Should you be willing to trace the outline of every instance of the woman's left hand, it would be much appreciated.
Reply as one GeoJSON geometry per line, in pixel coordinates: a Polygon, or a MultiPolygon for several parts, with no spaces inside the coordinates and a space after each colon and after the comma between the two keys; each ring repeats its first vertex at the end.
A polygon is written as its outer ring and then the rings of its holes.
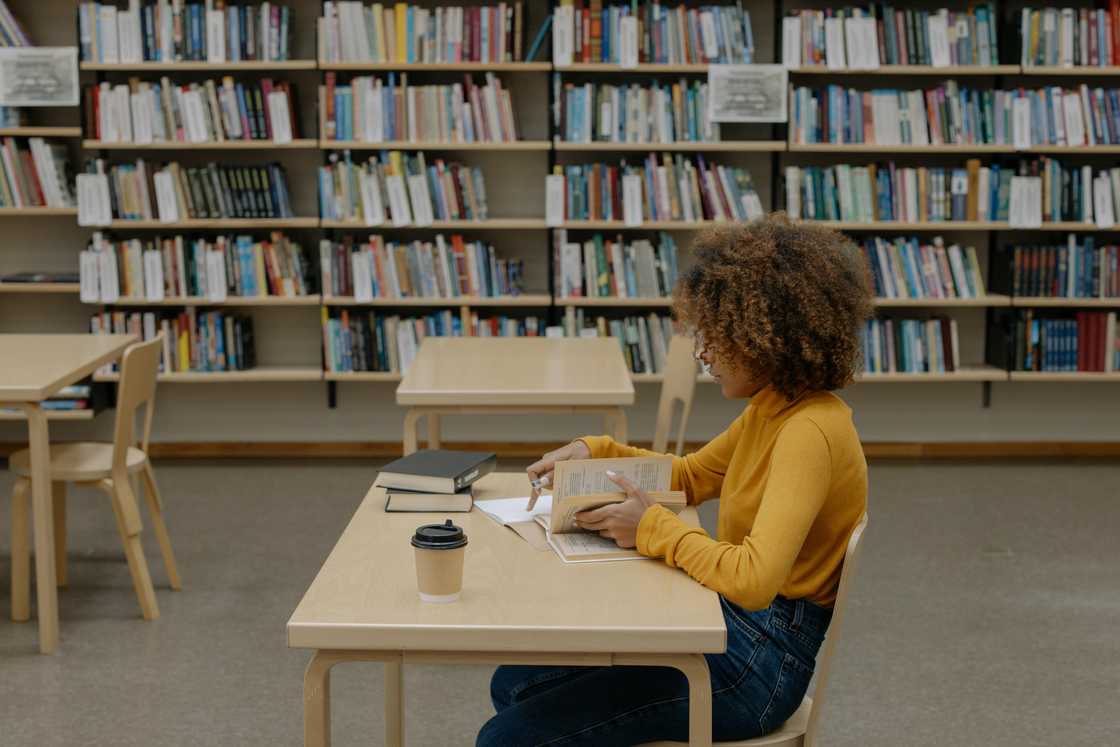
{"type": "Polygon", "coordinates": [[[624,477],[608,471],[606,475],[626,493],[627,497],[624,501],[587,511],[576,513],[575,519],[578,526],[584,529],[598,532],[600,536],[614,540],[619,547],[633,549],[636,545],[637,529],[642,517],[647,509],[655,504],[646,492],[624,477]]]}

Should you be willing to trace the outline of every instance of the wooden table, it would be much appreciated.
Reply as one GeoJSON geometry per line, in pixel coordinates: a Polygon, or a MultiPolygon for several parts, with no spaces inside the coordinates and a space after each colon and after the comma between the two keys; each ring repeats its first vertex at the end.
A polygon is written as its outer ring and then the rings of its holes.
{"type": "MultiPolygon", "coordinates": [[[[684,574],[655,560],[564,565],[554,553],[535,550],[514,532],[500,526],[476,509],[468,514],[388,514],[383,511],[384,490],[372,487],[287,624],[289,647],[315,649],[304,678],[304,745],[326,747],[330,742],[330,668],[342,661],[372,661],[386,664],[385,715],[386,744],[404,744],[402,672],[403,663],[486,663],[550,665],[640,665],[676,667],[688,677],[690,693],[690,745],[711,745],[711,697],[709,671],[703,654],[725,651],[726,631],[717,595],[684,574]],[[418,599],[410,539],[416,526],[451,516],[468,536],[462,599],[451,604],[427,604],[418,599]]],[[[524,473],[494,473],[476,483],[479,499],[526,495],[528,487],[524,473]]],[[[695,523],[695,510],[688,509],[681,515],[695,523]]]]}
{"type": "MultiPolygon", "coordinates": [[[[137,339],[132,335],[50,334],[1,334],[0,339],[0,405],[17,406],[23,409],[28,420],[29,436],[40,651],[48,655],[56,650],[59,638],[49,443],[47,416],[39,404],[63,388],[89,375],[102,366],[120,357],[126,347],[137,339]]],[[[27,620],[30,614],[29,603],[24,594],[13,592],[12,618],[18,621],[27,620]]]]}
{"type": "Polygon", "coordinates": [[[409,407],[404,420],[404,455],[417,450],[419,418],[426,416],[429,448],[439,448],[441,414],[575,413],[602,413],[607,429],[619,443],[626,443],[627,427],[624,407],[634,403],[634,387],[617,341],[612,338],[537,338],[427,337],[396,391],[397,404],[409,407]]]}

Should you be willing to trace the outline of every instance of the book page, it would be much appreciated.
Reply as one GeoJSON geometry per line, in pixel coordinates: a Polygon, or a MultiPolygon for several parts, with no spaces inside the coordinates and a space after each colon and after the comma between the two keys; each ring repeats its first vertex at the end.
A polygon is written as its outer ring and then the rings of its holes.
{"type": "Polygon", "coordinates": [[[549,517],[545,515],[537,517],[536,521],[545,529],[549,545],[565,563],[645,559],[637,550],[620,548],[614,541],[590,532],[582,532],[566,534],[554,534],[549,529],[549,517]]]}
{"type": "Polygon", "coordinates": [[[666,491],[670,485],[672,472],[672,456],[608,459],[572,460],[557,463],[553,476],[552,510],[550,516],[552,526],[556,533],[579,532],[573,516],[578,512],[625,500],[625,492],[605,474],[610,470],[626,478],[643,490],[653,493],[666,491]]]}

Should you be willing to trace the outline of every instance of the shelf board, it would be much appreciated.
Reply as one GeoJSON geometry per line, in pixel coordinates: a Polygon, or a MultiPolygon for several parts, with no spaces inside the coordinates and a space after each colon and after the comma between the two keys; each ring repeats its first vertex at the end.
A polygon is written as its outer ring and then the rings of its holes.
{"type": "Polygon", "coordinates": [[[317,66],[315,59],[303,60],[267,61],[218,62],[194,61],[125,63],[110,63],[80,62],[79,69],[83,71],[110,72],[215,71],[258,71],[262,72],[308,70],[315,70],[317,66]]]}
{"type": "Polygon", "coordinates": [[[563,307],[669,307],[674,303],[671,297],[652,297],[630,298],[608,297],[557,297],[556,304],[563,307]]]}
{"type": "Polygon", "coordinates": [[[36,283],[0,282],[0,294],[78,294],[80,289],[80,283],[36,283]]]}
{"type": "Polygon", "coordinates": [[[860,383],[926,383],[1008,381],[1008,374],[1006,370],[989,366],[964,367],[956,371],[941,373],[905,373],[901,372],[887,373],[873,373],[862,372],[856,375],[856,381],[860,383]]]}
{"type": "Polygon", "coordinates": [[[1104,308],[1120,308],[1120,297],[1102,298],[1087,298],[1045,297],[1012,297],[1010,300],[1013,307],[1043,307],[1084,308],[1093,307],[1104,308]]]}
{"type": "Polygon", "coordinates": [[[0,207],[0,217],[12,217],[16,216],[41,217],[76,216],[78,211],[77,207],[68,208],[46,207],[29,207],[25,208],[9,207],[0,207]]]}
{"type": "MultiPolygon", "coordinates": [[[[158,381],[168,383],[215,383],[236,382],[245,383],[322,381],[323,372],[317,368],[305,367],[258,367],[251,369],[235,371],[197,372],[182,372],[162,373],[158,374],[158,381]]],[[[92,378],[96,382],[119,381],[119,373],[115,373],[96,375],[92,378]]]]}
{"type": "Polygon", "coordinates": [[[270,140],[236,140],[197,142],[163,141],[144,144],[129,142],[107,142],[87,139],[82,141],[82,148],[88,150],[232,150],[277,150],[314,149],[318,147],[318,140],[309,138],[303,138],[284,143],[277,143],[270,140]]]}
{"type": "Polygon", "coordinates": [[[1082,76],[1086,77],[1097,76],[1115,76],[1120,75],[1120,66],[1074,66],[1070,67],[1058,66],[1023,66],[1015,71],[1023,75],[1052,76],[1082,76]]]}
{"type": "Polygon", "coordinates": [[[660,221],[646,222],[640,225],[631,226],[620,220],[568,220],[554,228],[599,230],[700,230],[707,227],[730,223],[730,221],[699,220],[695,221],[660,221]]]}
{"type": "Polygon", "coordinates": [[[396,150],[429,151],[443,150],[452,151],[549,151],[550,143],[546,140],[527,140],[492,142],[445,142],[399,141],[372,142],[366,141],[339,141],[320,139],[317,147],[326,150],[396,150]]]}
{"type": "Polygon", "coordinates": [[[321,224],[317,217],[295,217],[296,218],[252,219],[196,219],[167,223],[156,220],[113,220],[109,227],[117,229],[152,229],[161,230],[190,229],[202,229],[206,228],[219,229],[314,228],[321,224]]]}
{"type": "Polygon", "coordinates": [[[486,63],[478,62],[432,63],[378,62],[330,62],[319,60],[318,69],[325,71],[439,71],[464,72],[547,72],[552,70],[552,64],[548,62],[522,62],[486,63]]]}
{"type": "MultiPolygon", "coordinates": [[[[44,410],[49,421],[85,421],[92,420],[96,413],[90,409],[82,410],[44,410]]],[[[0,410],[0,421],[26,421],[26,416],[22,411],[18,412],[13,412],[5,410],[0,410]]]]}
{"type": "Polygon", "coordinates": [[[788,152],[821,153],[858,153],[925,154],[1006,154],[1011,153],[1099,155],[1109,155],[1120,154],[1120,145],[1069,146],[1065,145],[1037,145],[1024,149],[1016,149],[1013,145],[993,144],[940,144],[918,145],[909,144],[893,145],[884,145],[872,143],[847,143],[843,144],[829,143],[788,143],[788,152]]]}
{"type": "Polygon", "coordinates": [[[123,297],[114,302],[96,302],[102,305],[111,306],[142,306],[165,307],[192,306],[228,307],[237,306],[320,306],[322,297],[318,294],[313,295],[288,297],[280,296],[238,296],[230,295],[223,301],[211,301],[204,297],[197,296],[191,297],[169,297],[159,301],[152,301],[142,298],[127,298],[123,297]]]}
{"type": "Polygon", "coordinates": [[[1020,65],[964,65],[939,67],[928,65],[883,65],[875,69],[831,69],[826,66],[805,66],[789,70],[790,74],[833,75],[937,75],[951,76],[972,75],[995,75],[1016,74],[1020,72],[1020,65]]]}
{"type": "Polygon", "coordinates": [[[75,138],[81,137],[81,127],[24,126],[17,127],[0,128],[0,137],[42,137],[75,138]]]}
{"type": "Polygon", "coordinates": [[[637,373],[631,372],[630,376],[633,383],[637,384],[662,383],[664,380],[664,373],[637,373]]]}
{"type": "Polygon", "coordinates": [[[361,221],[331,220],[325,219],[321,221],[322,227],[370,231],[406,230],[411,231],[426,229],[445,230],[530,230],[547,228],[545,220],[537,218],[495,218],[483,220],[436,221],[425,226],[411,224],[403,226],[396,226],[390,223],[374,226],[370,226],[361,221]]]}
{"type": "Polygon", "coordinates": [[[641,63],[633,67],[623,67],[617,63],[574,63],[570,65],[554,67],[557,72],[623,73],[678,73],[707,74],[709,66],[705,63],[667,64],[661,63],[641,63]]]}
{"type": "Polygon", "coordinates": [[[1057,372],[1035,371],[1010,371],[1010,381],[1015,382],[1120,382],[1120,372],[1057,372]]]}
{"type": "Polygon", "coordinates": [[[402,374],[398,372],[364,371],[358,371],[354,372],[324,372],[324,378],[327,381],[340,382],[394,382],[402,380],[402,374]]]}
{"type": "Polygon", "coordinates": [[[854,222],[819,220],[805,220],[804,222],[840,230],[911,231],[1045,231],[1059,231],[1080,232],[1112,230],[1120,230],[1120,227],[1112,229],[1099,229],[1094,223],[1078,222],[1044,222],[1040,228],[1031,228],[1013,227],[1009,222],[979,221],[931,221],[907,223],[892,221],[854,222]]]}
{"type": "Polygon", "coordinates": [[[1011,300],[1009,296],[1000,294],[986,294],[986,295],[974,298],[897,298],[875,297],[874,302],[877,307],[886,308],[896,307],[901,308],[918,308],[922,307],[935,308],[972,307],[1003,307],[1011,305],[1011,300]]]}
{"type": "Polygon", "coordinates": [[[324,296],[322,305],[331,306],[407,307],[488,307],[492,306],[505,307],[548,307],[551,303],[550,295],[539,293],[505,297],[489,297],[467,296],[452,298],[376,298],[371,301],[356,301],[353,296],[324,296]]]}
{"type": "Polygon", "coordinates": [[[764,140],[750,141],[709,141],[701,142],[685,141],[670,143],[590,142],[568,142],[558,140],[553,143],[556,151],[575,152],[713,152],[781,152],[786,150],[787,143],[783,141],[764,140]]]}

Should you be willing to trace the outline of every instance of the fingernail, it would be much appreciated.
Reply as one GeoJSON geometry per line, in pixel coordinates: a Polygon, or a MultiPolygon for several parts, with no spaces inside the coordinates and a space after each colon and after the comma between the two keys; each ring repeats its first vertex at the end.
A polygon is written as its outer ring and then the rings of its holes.
{"type": "Polygon", "coordinates": [[[616,472],[612,470],[606,470],[606,474],[611,477],[613,477],[618,476],[616,472]]]}

